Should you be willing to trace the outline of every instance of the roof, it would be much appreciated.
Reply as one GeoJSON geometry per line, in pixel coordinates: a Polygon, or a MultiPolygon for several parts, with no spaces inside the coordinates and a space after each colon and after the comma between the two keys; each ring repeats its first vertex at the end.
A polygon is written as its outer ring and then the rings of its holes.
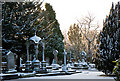
{"type": "Polygon", "coordinates": [[[40,43],[38,42],[42,39],[41,38],[35,35],[28,40],[31,40],[35,42],[33,43],[40,43]]]}

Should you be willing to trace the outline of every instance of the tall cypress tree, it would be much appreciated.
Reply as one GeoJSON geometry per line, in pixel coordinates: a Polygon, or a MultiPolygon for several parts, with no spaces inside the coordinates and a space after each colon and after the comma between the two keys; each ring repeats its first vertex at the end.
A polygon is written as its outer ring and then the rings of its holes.
{"type": "Polygon", "coordinates": [[[97,61],[100,63],[97,63],[97,67],[100,71],[101,70],[107,74],[110,73],[112,73],[112,71],[114,67],[115,64],[111,62],[118,59],[119,57],[120,59],[120,54],[119,56],[120,52],[120,28],[119,23],[120,25],[119,18],[120,18],[119,14],[120,10],[119,5],[120,7],[119,1],[118,3],[115,7],[114,9],[114,4],[112,4],[112,6],[110,10],[109,16],[107,16],[104,23],[103,24],[103,28],[99,35],[99,43],[98,43],[100,48],[98,53],[97,54],[97,61]]]}
{"type": "Polygon", "coordinates": [[[50,58],[50,65],[52,62],[53,57],[54,59],[53,51],[56,50],[58,51],[58,60],[62,60],[63,54],[64,45],[63,40],[64,38],[60,29],[60,26],[57,19],[56,18],[56,14],[52,7],[49,3],[46,3],[45,6],[46,10],[45,11],[46,15],[45,16],[45,20],[48,20],[49,22],[53,22],[55,23],[51,26],[52,32],[52,33],[50,37],[50,38],[47,39],[46,52],[46,56],[50,58]]]}

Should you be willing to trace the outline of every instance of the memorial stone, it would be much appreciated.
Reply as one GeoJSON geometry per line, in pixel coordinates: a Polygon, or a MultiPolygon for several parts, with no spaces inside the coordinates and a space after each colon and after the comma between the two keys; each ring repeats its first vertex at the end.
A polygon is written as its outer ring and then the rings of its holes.
{"type": "Polygon", "coordinates": [[[53,64],[57,64],[57,58],[58,52],[59,51],[55,50],[53,52],[54,55],[53,64]]]}
{"type": "Polygon", "coordinates": [[[7,58],[7,66],[8,72],[16,72],[15,67],[15,54],[10,51],[6,54],[7,56],[6,60],[7,58]]]}

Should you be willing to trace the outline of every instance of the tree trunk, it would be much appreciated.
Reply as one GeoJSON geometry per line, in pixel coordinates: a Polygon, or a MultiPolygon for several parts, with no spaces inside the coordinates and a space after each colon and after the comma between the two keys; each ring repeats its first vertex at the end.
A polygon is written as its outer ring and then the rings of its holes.
{"type": "Polygon", "coordinates": [[[88,58],[87,57],[88,61],[88,62],[92,62],[91,50],[90,47],[91,49],[91,44],[90,46],[91,43],[92,42],[88,41],[88,56],[87,54],[88,58]]]}

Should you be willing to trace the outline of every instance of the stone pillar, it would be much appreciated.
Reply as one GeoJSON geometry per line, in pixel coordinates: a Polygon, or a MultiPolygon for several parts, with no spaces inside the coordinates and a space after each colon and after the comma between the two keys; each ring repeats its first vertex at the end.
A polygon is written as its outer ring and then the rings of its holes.
{"type": "Polygon", "coordinates": [[[30,67],[29,54],[29,43],[27,41],[26,45],[27,44],[26,46],[27,50],[27,58],[25,71],[28,72],[30,71],[30,67]]]}
{"type": "Polygon", "coordinates": [[[64,48],[64,65],[62,69],[63,71],[67,72],[66,61],[66,57],[67,53],[64,48]]]}
{"type": "Polygon", "coordinates": [[[45,43],[43,41],[42,43],[43,50],[42,55],[42,63],[41,64],[43,73],[44,72],[46,72],[46,61],[43,59],[45,59],[44,55],[45,43]]]}
{"type": "Polygon", "coordinates": [[[71,50],[70,52],[70,62],[69,60],[70,66],[72,62],[71,59],[71,50]]]}
{"type": "Polygon", "coordinates": [[[42,44],[43,49],[42,56],[42,62],[46,61],[44,59],[44,54],[45,44],[43,43],[42,42],[43,46],[42,44]]]}

